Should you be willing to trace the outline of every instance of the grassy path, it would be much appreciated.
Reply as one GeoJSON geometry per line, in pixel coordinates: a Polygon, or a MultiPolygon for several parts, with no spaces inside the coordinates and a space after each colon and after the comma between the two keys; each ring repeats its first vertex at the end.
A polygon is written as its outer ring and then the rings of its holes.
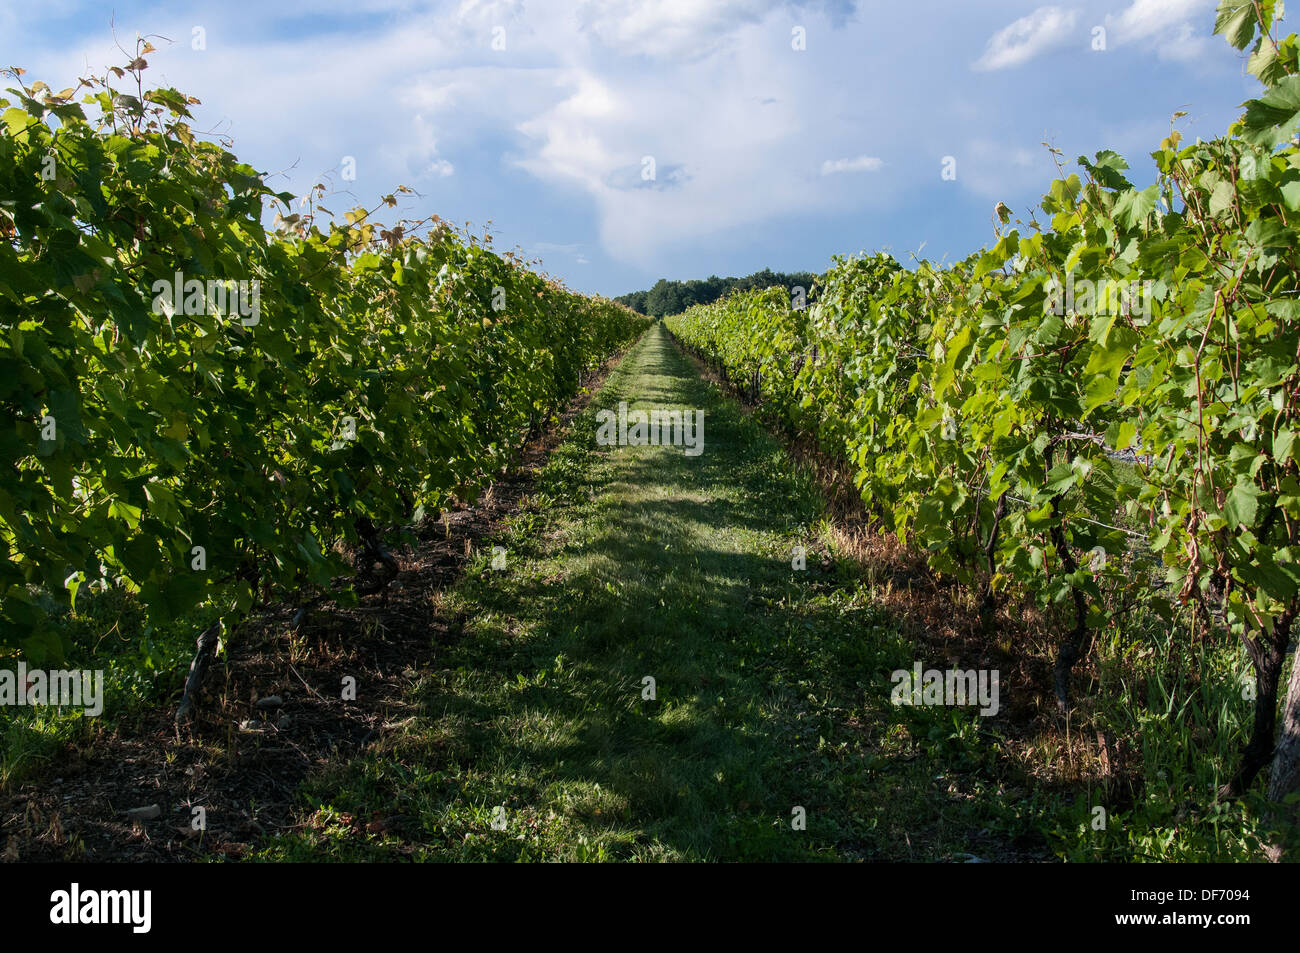
{"type": "Polygon", "coordinates": [[[266,856],[297,858],[753,860],[792,859],[930,860],[987,847],[1027,823],[999,813],[969,712],[923,715],[889,706],[890,671],[911,666],[914,654],[863,587],[824,556],[819,540],[820,499],[775,441],[697,373],[657,324],[617,368],[545,468],[535,496],[498,544],[506,549],[506,568],[494,570],[485,551],[440,608],[465,619],[455,643],[434,645],[426,665],[410,672],[409,709],[366,758],[337,767],[311,783],[303,831],[270,842],[266,856]],[[599,447],[595,411],[629,404],[705,411],[704,452],[691,458],[679,447],[599,447]],[[791,568],[795,545],[808,546],[807,570],[791,568]],[[798,807],[806,813],[806,830],[794,828],[798,807]],[[645,699],[646,677],[654,678],[655,698],[645,699]]]}

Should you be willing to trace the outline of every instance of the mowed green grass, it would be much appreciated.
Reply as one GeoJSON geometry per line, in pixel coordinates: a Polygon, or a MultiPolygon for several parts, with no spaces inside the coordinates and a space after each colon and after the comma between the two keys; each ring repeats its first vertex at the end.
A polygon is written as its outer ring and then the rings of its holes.
{"type": "Polygon", "coordinates": [[[442,608],[467,615],[462,636],[452,645],[436,644],[410,674],[410,711],[367,755],[316,776],[304,791],[303,828],[265,842],[264,859],[421,860],[936,860],[1006,844],[1034,826],[1032,798],[1001,795],[993,773],[997,744],[970,710],[921,710],[890,706],[890,671],[912,667],[915,655],[851,570],[812,554],[823,527],[819,494],[773,439],[697,373],[656,324],[619,365],[547,464],[533,498],[495,545],[506,547],[506,569],[493,571],[486,546],[442,608]],[[705,411],[704,452],[692,458],[679,446],[601,447],[595,442],[597,409],[642,406],[705,411]],[[794,546],[810,547],[807,570],[791,568],[794,546]]]}

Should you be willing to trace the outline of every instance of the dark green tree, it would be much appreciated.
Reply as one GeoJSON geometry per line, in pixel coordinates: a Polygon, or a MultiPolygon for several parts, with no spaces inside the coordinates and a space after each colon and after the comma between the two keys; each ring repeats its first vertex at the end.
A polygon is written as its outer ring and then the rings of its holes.
{"type": "Polygon", "coordinates": [[[786,288],[787,292],[793,293],[793,289],[802,287],[806,301],[811,302],[815,297],[813,289],[818,276],[810,272],[776,273],[768,267],[743,278],[710,276],[706,279],[693,279],[685,281],[661,279],[649,290],[628,293],[615,299],[641,313],[658,317],[680,313],[697,304],[708,304],[736,290],[764,289],[775,286],[786,288]]]}
{"type": "Polygon", "coordinates": [[[681,288],[680,283],[661,278],[648,292],[646,298],[646,314],[656,317],[680,313],[684,308],[682,303],[681,288]]]}

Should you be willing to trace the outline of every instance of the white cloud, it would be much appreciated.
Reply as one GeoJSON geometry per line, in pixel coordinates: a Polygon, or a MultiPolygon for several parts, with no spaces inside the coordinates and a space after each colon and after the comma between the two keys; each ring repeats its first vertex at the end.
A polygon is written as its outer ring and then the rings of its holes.
{"type": "Polygon", "coordinates": [[[883,160],[877,157],[863,155],[855,158],[846,158],[834,160],[825,160],[822,165],[820,174],[824,176],[837,173],[853,172],[876,171],[883,167],[883,160]]]}
{"type": "Polygon", "coordinates": [[[531,157],[519,161],[519,165],[540,177],[569,179],[581,184],[599,181],[617,166],[633,161],[631,155],[618,158],[597,131],[600,118],[612,118],[618,113],[616,95],[594,74],[582,71],[568,71],[556,83],[560,86],[572,86],[573,93],[544,113],[520,124],[519,131],[541,143],[531,157]]]}
{"type": "Polygon", "coordinates": [[[710,52],[725,41],[727,36],[742,26],[759,21],[774,9],[783,5],[781,0],[589,0],[579,11],[579,21],[605,46],[624,52],[656,56],[696,57],[710,52]]]}
{"type": "Polygon", "coordinates": [[[1116,45],[1140,43],[1146,48],[1153,49],[1162,59],[1190,61],[1204,54],[1208,43],[1213,13],[1217,0],[1134,0],[1130,6],[1117,15],[1107,15],[1106,26],[1116,45]]]}
{"type": "Polygon", "coordinates": [[[973,66],[978,70],[997,70],[1020,65],[1047,51],[1060,46],[1069,39],[1078,18],[1078,11],[1054,6],[1039,8],[1001,30],[990,39],[983,55],[973,66]]]}
{"type": "Polygon", "coordinates": [[[1199,34],[1191,24],[1187,23],[1173,29],[1156,44],[1156,51],[1161,59],[1185,62],[1192,62],[1204,55],[1211,41],[1209,36],[1199,34]]]}
{"type": "Polygon", "coordinates": [[[1129,42],[1149,37],[1186,23],[1194,17],[1200,17],[1206,10],[1215,7],[1215,0],[1133,0],[1131,6],[1118,15],[1106,18],[1119,35],[1120,41],[1129,42]]]}
{"type": "Polygon", "coordinates": [[[446,108],[455,104],[459,99],[472,92],[473,88],[472,84],[463,81],[439,83],[434,78],[429,81],[417,81],[414,87],[405,91],[401,97],[402,104],[410,108],[433,111],[446,108]]]}
{"type": "Polygon", "coordinates": [[[454,165],[439,153],[435,123],[421,114],[415,114],[410,119],[406,135],[399,140],[382,146],[378,153],[400,167],[404,175],[417,176],[416,181],[427,177],[444,178],[454,174],[454,165]]]}
{"type": "Polygon", "coordinates": [[[705,55],[727,45],[738,31],[763,21],[778,10],[804,11],[793,22],[781,26],[782,43],[789,44],[791,28],[813,11],[826,16],[832,24],[842,24],[856,8],[856,0],[586,0],[578,10],[577,21],[602,45],[620,52],[658,57],[693,58],[705,55]]]}
{"type": "Polygon", "coordinates": [[[826,154],[838,151],[843,135],[860,136],[856,124],[825,121],[852,106],[862,111],[861,100],[846,87],[830,90],[802,54],[768,40],[788,29],[777,14],[767,21],[742,28],[733,49],[681,63],[649,80],[643,71],[576,66],[556,76],[565,98],[516,126],[531,141],[514,163],[554,187],[574,189],[592,204],[604,253],[622,262],[645,264],[672,249],[777,218],[871,200],[879,193],[840,186],[831,190],[815,172],[826,154]],[[643,156],[655,157],[656,179],[648,182],[641,177],[643,156]],[[763,104],[766,92],[781,90],[781,102],[763,104]]]}

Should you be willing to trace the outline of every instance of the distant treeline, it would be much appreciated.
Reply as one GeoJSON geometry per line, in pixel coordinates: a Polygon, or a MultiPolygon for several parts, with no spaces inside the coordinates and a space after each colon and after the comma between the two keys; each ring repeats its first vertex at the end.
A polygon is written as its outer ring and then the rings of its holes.
{"type": "Polygon", "coordinates": [[[746,291],[756,288],[760,289],[778,285],[791,289],[801,286],[810,302],[813,283],[818,276],[811,272],[777,273],[767,268],[743,278],[710,276],[709,278],[684,281],[661,279],[649,290],[634,292],[617,297],[616,301],[630,307],[640,313],[658,317],[677,314],[696,304],[710,304],[734,290],[746,291]]]}

